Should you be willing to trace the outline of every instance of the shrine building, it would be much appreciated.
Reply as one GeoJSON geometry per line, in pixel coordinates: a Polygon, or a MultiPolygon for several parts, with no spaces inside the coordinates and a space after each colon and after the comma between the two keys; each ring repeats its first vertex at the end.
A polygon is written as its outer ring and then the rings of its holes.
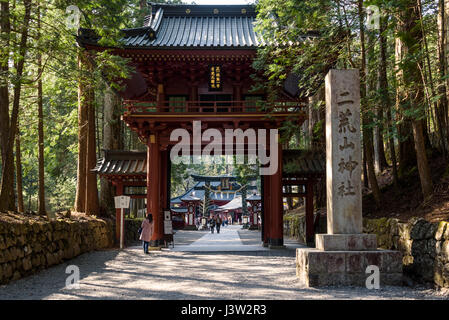
{"type": "MultiPolygon", "coordinates": [[[[178,215],[184,218],[186,228],[190,228],[195,227],[195,221],[202,217],[219,216],[223,219],[227,219],[229,216],[235,221],[242,219],[242,198],[243,186],[237,182],[237,177],[225,175],[221,176],[211,176],[191,175],[196,184],[182,195],[171,199],[171,210],[174,216],[178,215]],[[228,210],[222,210],[224,206],[236,201],[240,198],[240,206],[234,206],[228,210]],[[209,212],[204,212],[206,208],[209,212]],[[208,202],[206,205],[204,202],[208,202]]],[[[247,192],[252,193],[257,193],[256,177],[251,177],[246,187],[247,192]]]]}

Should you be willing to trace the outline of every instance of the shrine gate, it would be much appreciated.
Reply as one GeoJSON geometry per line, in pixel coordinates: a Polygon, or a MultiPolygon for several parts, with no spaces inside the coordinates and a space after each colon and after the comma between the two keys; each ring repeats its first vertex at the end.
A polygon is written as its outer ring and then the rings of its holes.
{"type": "MultiPolygon", "coordinates": [[[[169,182],[170,150],[178,141],[171,141],[170,136],[174,129],[184,128],[192,135],[193,121],[201,121],[201,130],[216,129],[223,133],[227,129],[279,129],[286,120],[294,120],[299,127],[307,118],[306,101],[290,95],[280,87],[279,94],[283,100],[268,102],[268,92],[251,90],[254,84],[252,64],[259,47],[264,45],[262,38],[253,30],[256,14],[254,7],[249,5],[174,5],[152,4],[152,13],[146,17],[144,27],[124,30],[123,47],[113,49],[114,54],[130,59],[130,64],[137,70],[126,83],[126,89],[119,94],[124,98],[125,111],[122,119],[130,129],[136,132],[147,147],[146,164],[147,210],[153,214],[155,226],[151,246],[162,246],[164,237],[163,218],[163,209],[169,209],[169,182]]],[[[262,210],[263,244],[274,247],[283,246],[283,150],[278,138],[277,147],[278,170],[274,174],[263,176],[262,210]]],[[[80,29],[78,38],[79,44],[88,50],[101,51],[107,49],[96,44],[98,39],[90,30],[80,29]]],[[[269,138],[264,143],[270,153],[269,138]]],[[[201,149],[210,142],[201,141],[201,149]]],[[[250,149],[246,144],[245,153],[250,149]]],[[[223,144],[223,151],[228,147],[223,144]]],[[[140,179],[136,184],[142,184],[140,179]]]]}

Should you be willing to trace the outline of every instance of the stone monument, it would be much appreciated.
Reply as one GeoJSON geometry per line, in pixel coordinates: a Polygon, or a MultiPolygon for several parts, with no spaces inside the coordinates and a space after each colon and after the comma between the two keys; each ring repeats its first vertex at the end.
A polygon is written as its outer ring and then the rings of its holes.
{"type": "Polygon", "coordinates": [[[361,170],[362,158],[360,124],[360,82],[358,70],[330,70],[325,80],[326,92],[326,168],[327,206],[327,234],[316,234],[316,248],[304,249],[297,249],[296,263],[297,267],[297,275],[306,286],[321,286],[348,285],[365,286],[366,280],[370,275],[367,271],[367,266],[375,266],[379,268],[381,285],[402,285],[402,255],[399,251],[378,250],[376,235],[368,234],[363,234],[361,170]]]}

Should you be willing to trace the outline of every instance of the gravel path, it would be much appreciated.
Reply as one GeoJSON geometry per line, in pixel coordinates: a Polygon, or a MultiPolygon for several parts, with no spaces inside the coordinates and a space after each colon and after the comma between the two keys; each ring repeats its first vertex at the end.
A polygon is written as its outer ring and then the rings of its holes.
{"type": "MultiPolygon", "coordinates": [[[[428,289],[414,289],[406,287],[387,287],[372,291],[361,288],[332,288],[318,289],[301,287],[295,274],[295,258],[283,256],[257,256],[249,254],[206,253],[208,254],[166,251],[154,251],[147,255],[143,253],[141,248],[130,248],[122,251],[113,250],[88,253],[80,256],[67,263],[56,266],[29,277],[14,282],[5,286],[0,286],[0,299],[188,299],[260,299],[265,300],[288,299],[449,299],[448,295],[428,289]],[[68,265],[77,265],[80,269],[80,289],[66,289],[65,284],[67,275],[65,271],[68,265]]],[[[198,238],[198,234],[184,234],[180,233],[176,237],[184,237],[184,244],[198,238]]],[[[259,236],[256,231],[253,236],[259,236]]]]}

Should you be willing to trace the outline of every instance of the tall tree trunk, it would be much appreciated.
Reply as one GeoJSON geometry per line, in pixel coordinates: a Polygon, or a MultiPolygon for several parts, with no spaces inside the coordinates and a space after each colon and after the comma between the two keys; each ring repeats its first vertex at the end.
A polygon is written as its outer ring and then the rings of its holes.
{"type": "Polygon", "coordinates": [[[363,164],[363,178],[364,186],[367,190],[369,188],[368,175],[367,164],[366,159],[366,155],[365,148],[363,145],[363,156],[362,160],[363,164]]]}
{"type": "Polygon", "coordinates": [[[447,63],[448,65],[446,48],[448,39],[447,36],[447,27],[448,23],[446,13],[449,9],[446,7],[449,3],[444,3],[448,0],[439,0],[438,25],[438,77],[439,75],[437,92],[440,96],[437,106],[436,114],[438,129],[440,136],[442,150],[445,157],[449,157],[449,134],[448,111],[448,98],[447,96],[448,88],[444,79],[447,69],[447,63]]]}
{"type": "MultiPolygon", "coordinates": [[[[420,0],[417,3],[417,8],[419,20],[419,24],[421,33],[421,37],[424,51],[424,61],[421,63],[427,65],[427,73],[426,68],[419,63],[419,72],[420,70],[423,86],[423,97],[425,89],[427,92],[427,82],[429,85],[431,90],[432,98],[436,95],[433,78],[431,65],[430,60],[430,56],[427,41],[426,31],[423,22],[422,5],[420,0]]],[[[426,149],[432,148],[428,132],[428,128],[426,118],[421,119],[421,125],[426,149]]],[[[432,103],[429,98],[427,105],[427,118],[432,116],[432,103]]],[[[438,108],[438,104],[435,100],[434,105],[436,111],[438,108]]]]}
{"type": "MultiPolygon", "coordinates": [[[[86,90],[87,125],[87,132],[86,175],[86,183],[85,190],[86,194],[85,211],[86,215],[99,215],[99,203],[97,183],[97,174],[91,171],[96,165],[96,131],[95,126],[96,122],[95,101],[94,88],[93,81],[89,81],[86,90]]],[[[93,67],[91,62],[87,58],[87,63],[89,72],[91,75],[93,67]]]]}
{"type": "MultiPolygon", "coordinates": [[[[423,89],[424,85],[420,72],[422,68],[420,65],[421,61],[416,58],[417,54],[420,50],[420,44],[423,39],[422,29],[416,24],[420,22],[420,8],[421,4],[420,0],[404,0],[400,3],[403,4],[399,19],[400,35],[399,39],[406,54],[405,58],[408,63],[403,64],[402,82],[406,92],[404,99],[408,103],[408,107],[414,111],[422,114],[422,106],[424,102],[424,93],[423,89]]],[[[413,129],[414,145],[416,152],[417,162],[422,191],[425,200],[432,195],[433,190],[431,177],[426,152],[422,120],[414,116],[411,120],[413,129]]]]}
{"type": "Polygon", "coordinates": [[[393,182],[396,187],[398,186],[398,180],[397,161],[395,149],[394,138],[394,133],[392,119],[392,108],[390,99],[388,86],[387,67],[387,39],[385,34],[386,30],[386,18],[381,17],[379,34],[379,79],[378,79],[381,104],[380,110],[385,110],[387,118],[387,123],[386,121],[391,159],[393,171],[393,182]]]}
{"type": "Polygon", "coordinates": [[[432,195],[433,191],[433,186],[429,167],[427,158],[424,138],[423,133],[422,122],[418,120],[413,122],[413,131],[415,143],[415,147],[417,156],[418,171],[419,171],[422,192],[425,200],[427,199],[432,195]]]}
{"type": "MultiPolygon", "coordinates": [[[[447,75],[449,74],[449,0],[444,0],[444,40],[443,44],[442,44],[444,48],[443,52],[444,58],[444,74],[447,75]]],[[[446,110],[446,115],[445,113],[446,121],[447,145],[447,151],[449,157],[449,110],[446,110]]],[[[449,100],[449,79],[447,76],[445,81],[446,91],[446,100],[449,100]]],[[[449,106],[446,107],[449,109],[449,106]]]]}
{"type": "Polygon", "coordinates": [[[22,160],[21,159],[21,155],[20,132],[19,128],[17,128],[16,135],[16,142],[15,140],[16,147],[16,151],[15,155],[16,161],[16,180],[17,202],[17,208],[18,212],[24,212],[23,188],[22,166],[21,165],[22,160]]]}
{"type": "MultiPolygon", "coordinates": [[[[363,143],[365,151],[369,183],[377,206],[380,206],[381,200],[381,194],[378,185],[374,167],[373,154],[373,137],[372,130],[367,126],[372,123],[372,119],[370,119],[369,114],[366,109],[366,103],[365,101],[362,110],[362,122],[364,127],[363,132],[363,143]]],[[[363,0],[358,0],[358,9],[360,29],[362,64],[360,72],[362,81],[361,88],[361,101],[364,102],[366,95],[366,60],[365,41],[364,22],[365,22],[363,10],[363,0]]]]}
{"type": "MultiPolygon", "coordinates": [[[[11,181],[11,178],[6,176],[11,174],[11,172],[5,171],[5,167],[14,167],[10,164],[6,165],[7,161],[11,161],[11,157],[8,157],[8,151],[9,129],[10,125],[9,118],[9,82],[7,76],[9,72],[9,48],[10,40],[9,42],[11,28],[10,23],[9,1],[1,1],[1,13],[0,11],[1,18],[0,22],[2,42],[3,47],[0,51],[0,72],[5,75],[5,80],[0,82],[0,148],[2,163],[2,167],[0,185],[0,190],[2,190],[8,186],[3,186],[5,180],[11,181]]],[[[9,193],[10,196],[3,200],[3,204],[0,200],[0,211],[5,210],[14,210],[14,201],[12,185],[5,192],[9,193]]]]}
{"type": "MultiPolygon", "coordinates": [[[[399,160],[398,175],[400,177],[406,173],[408,169],[416,165],[416,155],[414,147],[411,123],[403,114],[403,110],[405,91],[403,80],[403,70],[399,67],[406,54],[407,54],[406,49],[402,41],[398,38],[395,39],[395,71],[397,84],[396,91],[396,120],[401,122],[397,125],[398,139],[398,150],[399,160]]],[[[399,25],[397,32],[400,33],[401,29],[399,25]]]]}
{"type": "Polygon", "coordinates": [[[14,96],[12,109],[9,124],[9,132],[4,153],[6,156],[6,162],[3,158],[2,170],[2,174],[0,194],[0,210],[14,210],[14,168],[14,159],[13,152],[16,133],[18,126],[18,120],[22,83],[22,79],[25,59],[27,51],[27,45],[31,7],[31,0],[24,0],[25,13],[21,31],[21,37],[17,57],[15,62],[16,70],[16,79],[14,85],[14,96]]]}
{"type": "Polygon", "coordinates": [[[379,161],[381,170],[382,170],[388,167],[388,163],[386,159],[385,149],[384,142],[384,135],[383,137],[384,129],[384,110],[381,105],[380,105],[377,111],[377,115],[378,126],[376,131],[377,141],[377,147],[379,155],[379,161]]]}
{"type": "MultiPolygon", "coordinates": [[[[103,115],[104,119],[103,132],[103,148],[106,150],[119,150],[123,149],[123,144],[121,132],[120,112],[121,108],[121,101],[118,96],[107,83],[104,98],[104,111],[103,115]]],[[[115,190],[111,183],[103,177],[100,182],[100,212],[107,214],[107,212],[113,212],[114,206],[113,198],[115,195],[115,190]]]]}
{"type": "Polygon", "coordinates": [[[382,133],[383,129],[382,120],[383,122],[383,113],[382,104],[378,104],[374,95],[377,94],[378,77],[376,71],[378,68],[378,59],[376,59],[375,45],[376,41],[376,33],[373,29],[367,32],[368,39],[367,58],[368,62],[366,72],[367,80],[366,82],[367,92],[370,96],[370,104],[374,105],[373,111],[376,115],[376,125],[374,128],[373,140],[374,160],[375,172],[380,173],[383,169],[387,167],[384,150],[382,133]]]}
{"type": "Polygon", "coordinates": [[[87,73],[84,52],[79,52],[78,57],[78,70],[79,74],[78,87],[78,154],[77,177],[77,183],[74,210],[77,212],[85,212],[86,194],[86,174],[87,140],[87,131],[88,127],[87,122],[88,117],[87,114],[88,108],[86,104],[87,103],[86,98],[87,83],[86,74],[87,73]]]}
{"type": "MultiPolygon", "coordinates": [[[[39,77],[38,82],[38,143],[38,206],[38,215],[46,215],[45,196],[44,166],[44,140],[43,117],[43,103],[42,80],[42,55],[38,52],[38,73],[39,77]]],[[[41,25],[40,6],[39,2],[37,10],[37,21],[38,37],[40,40],[41,34],[41,25]]]]}

